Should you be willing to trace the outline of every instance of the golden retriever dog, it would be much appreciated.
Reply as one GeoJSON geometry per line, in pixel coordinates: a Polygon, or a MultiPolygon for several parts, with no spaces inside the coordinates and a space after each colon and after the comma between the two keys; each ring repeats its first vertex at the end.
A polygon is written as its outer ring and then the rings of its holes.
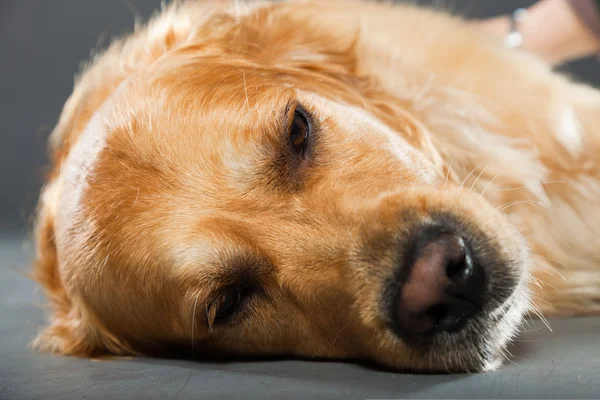
{"type": "Polygon", "coordinates": [[[94,58],[80,76],[50,139],[54,168],[41,195],[36,230],[38,248],[35,275],[53,305],[49,324],[34,341],[37,348],[55,353],[88,357],[138,355],[209,357],[291,357],[372,361],[393,369],[419,371],[489,371],[498,367],[526,312],[553,315],[593,314],[600,309],[600,92],[559,75],[532,55],[507,49],[477,32],[471,22],[447,13],[413,6],[363,2],[301,0],[278,2],[190,1],[169,6],[151,21],[94,58]]]}

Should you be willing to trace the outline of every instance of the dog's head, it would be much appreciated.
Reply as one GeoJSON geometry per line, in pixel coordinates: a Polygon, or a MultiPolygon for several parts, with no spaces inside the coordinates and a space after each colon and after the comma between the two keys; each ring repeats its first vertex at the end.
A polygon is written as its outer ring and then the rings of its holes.
{"type": "Polygon", "coordinates": [[[376,104],[373,84],[323,61],[310,68],[269,64],[247,55],[210,52],[199,56],[194,46],[177,50],[124,82],[95,114],[66,159],[52,191],[55,257],[66,304],[39,341],[46,347],[67,353],[166,354],[179,350],[199,358],[208,354],[367,359],[395,368],[442,371],[485,370],[498,366],[505,345],[514,333],[527,302],[525,284],[527,256],[523,239],[504,216],[477,194],[452,182],[442,161],[423,142],[426,128],[397,102],[394,110],[376,104]]]}

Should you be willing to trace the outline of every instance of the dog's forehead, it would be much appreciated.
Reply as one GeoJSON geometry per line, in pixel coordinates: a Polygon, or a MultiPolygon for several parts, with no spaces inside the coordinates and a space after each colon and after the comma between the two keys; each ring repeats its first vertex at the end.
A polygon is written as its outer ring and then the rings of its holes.
{"type": "MultiPolygon", "coordinates": [[[[82,250],[93,243],[90,239],[96,230],[105,224],[98,221],[99,214],[113,212],[116,219],[121,213],[135,214],[151,189],[179,186],[193,189],[194,199],[187,199],[197,217],[202,206],[209,209],[208,202],[225,193],[217,188],[226,186],[224,176],[236,180],[235,174],[251,173],[258,167],[251,153],[257,150],[248,136],[252,131],[243,136],[243,130],[259,118],[267,120],[273,113],[273,107],[255,107],[255,113],[242,101],[241,106],[246,109],[246,114],[227,115],[218,110],[198,107],[178,108],[165,102],[169,97],[152,96],[143,82],[129,80],[122,83],[96,112],[78,138],[61,167],[61,173],[52,192],[57,194],[57,241],[68,244],[64,247],[82,250]],[[112,196],[97,186],[107,187],[109,181],[113,182],[110,190],[115,201],[111,210],[102,210],[90,206],[90,196],[97,199],[112,196]],[[133,197],[127,210],[118,210],[118,203],[124,197],[133,197]],[[156,171],[171,172],[159,182],[156,171]],[[124,180],[128,173],[133,179],[124,180]],[[251,113],[255,120],[248,118],[251,113]]],[[[182,191],[172,190],[170,195],[174,197],[182,191]]],[[[228,103],[232,110],[236,105],[228,103]]],[[[163,207],[169,202],[162,201],[163,207]]]]}

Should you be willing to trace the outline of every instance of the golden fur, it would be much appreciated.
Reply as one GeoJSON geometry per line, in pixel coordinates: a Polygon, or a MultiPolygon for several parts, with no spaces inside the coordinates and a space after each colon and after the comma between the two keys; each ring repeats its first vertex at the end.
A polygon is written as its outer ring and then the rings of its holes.
{"type": "Polygon", "coordinates": [[[58,353],[85,356],[174,353],[177,348],[196,358],[208,353],[370,359],[391,367],[421,370],[488,370],[498,367],[503,349],[515,333],[533,291],[531,310],[541,309],[546,315],[592,314],[600,312],[600,214],[595,212],[600,196],[600,92],[559,75],[531,55],[505,49],[475,32],[468,22],[445,13],[410,6],[366,3],[290,1],[281,3],[199,2],[171,5],[146,26],[116,42],[90,63],[78,80],[50,140],[54,170],[41,196],[36,229],[38,248],[35,276],[45,289],[54,308],[49,324],[35,341],[36,347],[58,353]],[[438,341],[429,349],[414,349],[390,333],[376,303],[391,269],[393,238],[404,235],[416,218],[423,219],[447,211],[497,244],[500,263],[491,273],[497,287],[511,291],[472,330],[438,341]],[[300,103],[319,120],[319,137],[310,161],[295,163],[280,156],[279,129],[286,117],[280,111],[300,103]],[[213,325],[213,305],[220,288],[241,277],[261,288],[251,301],[249,316],[226,326],[213,325]]]}

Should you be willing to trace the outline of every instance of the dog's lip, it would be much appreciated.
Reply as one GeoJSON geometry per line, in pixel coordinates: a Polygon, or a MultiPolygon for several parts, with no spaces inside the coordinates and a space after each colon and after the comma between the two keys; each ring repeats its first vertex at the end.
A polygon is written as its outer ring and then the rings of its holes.
{"type": "Polygon", "coordinates": [[[462,330],[468,324],[470,319],[482,312],[482,307],[474,302],[464,298],[460,298],[454,302],[460,302],[461,307],[459,312],[455,310],[446,317],[434,325],[432,334],[442,331],[452,334],[462,330]]]}
{"type": "MultiPolygon", "coordinates": [[[[483,312],[482,306],[479,304],[463,297],[459,297],[447,301],[447,304],[460,307],[455,308],[445,317],[439,321],[438,321],[429,329],[418,334],[420,336],[429,336],[444,332],[451,334],[455,333],[463,329],[468,324],[470,319],[475,317],[483,312]]],[[[431,309],[424,314],[426,315],[431,312],[431,309]]]]}

